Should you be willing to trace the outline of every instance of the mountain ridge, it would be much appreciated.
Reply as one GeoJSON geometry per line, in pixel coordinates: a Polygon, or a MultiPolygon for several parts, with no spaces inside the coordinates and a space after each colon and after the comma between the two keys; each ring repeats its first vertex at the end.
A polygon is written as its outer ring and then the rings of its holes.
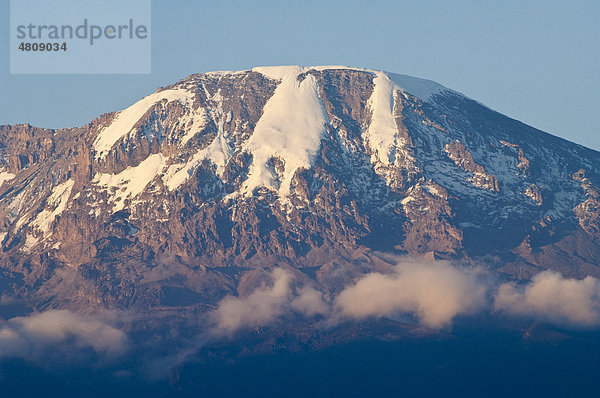
{"type": "Polygon", "coordinates": [[[510,119],[461,94],[431,81],[361,68],[295,67],[258,67],[246,71],[193,74],[146,97],[122,111],[105,114],[82,127],[56,130],[40,129],[28,125],[0,126],[0,263],[10,288],[36,305],[109,305],[125,307],[137,302],[146,307],[154,301],[139,290],[156,267],[170,264],[177,276],[148,282],[149,290],[175,286],[213,300],[234,288],[240,276],[209,270],[282,264],[320,271],[322,288],[334,289],[327,281],[336,262],[350,264],[371,250],[472,262],[484,260],[511,278],[526,278],[548,268],[573,276],[599,275],[599,182],[600,153],[510,119]],[[66,274],[76,286],[87,286],[83,296],[62,290],[66,274]]]}

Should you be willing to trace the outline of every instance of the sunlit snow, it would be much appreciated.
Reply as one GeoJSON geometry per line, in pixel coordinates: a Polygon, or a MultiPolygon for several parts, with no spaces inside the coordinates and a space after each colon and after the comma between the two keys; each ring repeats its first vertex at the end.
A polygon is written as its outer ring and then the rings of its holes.
{"type": "Polygon", "coordinates": [[[278,190],[281,196],[286,196],[289,192],[289,188],[295,172],[300,168],[309,168],[315,155],[319,148],[322,134],[325,130],[325,125],[329,120],[319,97],[317,83],[313,75],[308,75],[301,82],[296,78],[304,70],[300,66],[257,68],[253,70],[262,73],[269,78],[281,80],[275,92],[265,105],[262,116],[256,126],[254,132],[243,148],[252,154],[253,160],[248,177],[243,186],[244,193],[250,193],[256,187],[265,186],[278,190]],[[284,171],[280,177],[269,165],[269,160],[276,157],[284,163],[284,171]]]}
{"type": "Polygon", "coordinates": [[[103,158],[118,140],[129,133],[135,125],[151,106],[162,100],[173,101],[178,100],[182,102],[190,101],[191,93],[185,90],[179,89],[171,89],[158,92],[150,95],[137,102],[128,108],[118,113],[110,125],[101,131],[94,142],[93,146],[98,158],[103,158]]]}

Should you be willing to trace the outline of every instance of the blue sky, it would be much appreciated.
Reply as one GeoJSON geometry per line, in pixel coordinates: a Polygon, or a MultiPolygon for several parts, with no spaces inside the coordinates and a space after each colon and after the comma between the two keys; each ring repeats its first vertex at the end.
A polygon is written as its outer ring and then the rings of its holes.
{"type": "Polygon", "coordinates": [[[4,31],[0,43],[0,89],[0,124],[30,123],[39,126],[55,128],[82,125],[103,113],[122,109],[161,86],[172,83],[192,73],[214,70],[237,70],[259,65],[297,64],[304,65],[334,64],[374,68],[431,79],[465,94],[500,112],[552,133],[600,151],[600,1],[382,1],[378,2],[356,1],[182,1],[154,0],[152,8],[152,75],[9,75],[8,39],[9,1],[3,0],[0,5],[4,31]]]}

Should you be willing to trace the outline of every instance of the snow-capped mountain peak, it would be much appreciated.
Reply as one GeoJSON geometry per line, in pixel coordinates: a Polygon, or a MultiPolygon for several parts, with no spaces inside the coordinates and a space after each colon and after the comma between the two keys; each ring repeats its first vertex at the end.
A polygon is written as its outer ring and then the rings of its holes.
{"type": "Polygon", "coordinates": [[[587,269],[595,262],[598,226],[600,154],[544,133],[492,111],[457,92],[430,81],[376,70],[335,66],[259,67],[244,71],[195,74],[146,97],[121,112],[104,115],[82,128],[56,131],[23,126],[2,126],[0,137],[4,154],[0,170],[0,249],[10,260],[30,255],[78,268],[99,258],[120,258],[135,255],[150,261],[153,256],[175,256],[182,259],[204,258],[210,264],[233,264],[243,259],[288,258],[299,264],[367,247],[417,255],[432,253],[445,257],[507,256],[522,271],[523,264],[553,264],[544,254],[563,249],[569,239],[587,248],[572,259],[579,269],[587,269]]]}

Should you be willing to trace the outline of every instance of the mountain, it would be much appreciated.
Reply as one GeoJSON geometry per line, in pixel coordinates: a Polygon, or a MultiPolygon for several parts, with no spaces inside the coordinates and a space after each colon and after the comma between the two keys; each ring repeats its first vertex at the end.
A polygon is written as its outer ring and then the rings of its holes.
{"type": "Polygon", "coordinates": [[[526,279],[544,270],[555,270],[572,277],[600,276],[600,153],[556,137],[509,118],[435,82],[392,73],[336,66],[306,67],[287,66],[192,75],[175,84],[161,88],[121,112],[105,114],[82,127],[54,130],[24,125],[0,125],[0,285],[5,293],[21,298],[30,309],[69,308],[83,313],[101,309],[192,309],[202,311],[212,307],[227,294],[244,294],[260,284],[262,270],[269,267],[289,268],[322,291],[335,292],[382,261],[375,252],[483,264],[512,280],[526,279]]]}

